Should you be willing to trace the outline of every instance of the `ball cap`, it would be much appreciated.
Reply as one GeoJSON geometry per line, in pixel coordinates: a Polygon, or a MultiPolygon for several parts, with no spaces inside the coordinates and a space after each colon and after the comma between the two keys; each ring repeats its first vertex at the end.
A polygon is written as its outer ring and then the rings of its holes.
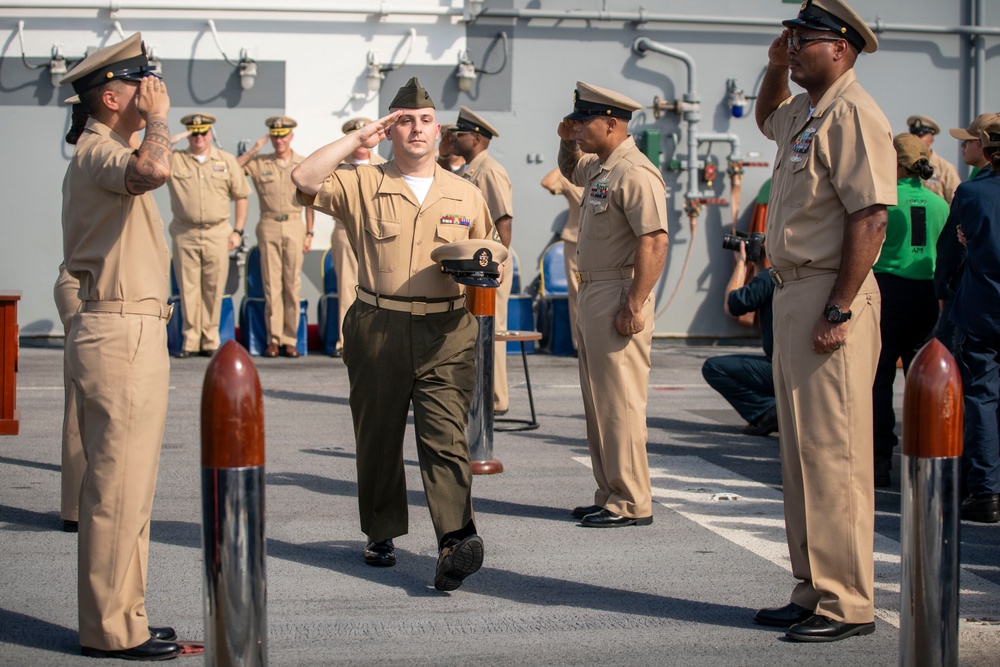
{"type": "Polygon", "coordinates": [[[980,138],[983,148],[996,148],[1000,147],[1000,116],[992,119],[988,119],[983,125],[980,130],[980,138]]]}
{"type": "Polygon", "coordinates": [[[980,131],[983,126],[991,121],[1000,121],[1000,114],[996,113],[986,113],[978,116],[974,119],[966,129],[954,128],[949,130],[949,134],[956,139],[966,141],[970,140],[975,141],[980,140],[980,131]]]}
{"type": "Polygon", "coordinates": [[[804,28],[832,32],[842,37],[860,51],[874,53],[878,47],[878,40],[874,33],[849,5],[841,0],[803,0],[798,16],[794,19],[785,20],[781,23],[788,28],[804,28]]]}
{"type": "Polygon", "coordinates": [[[474,132],[480,134],[488,139],[499,136],[499,132],[486,120],[465,106],[461,106],[457,122],[448,128],[453,131],[463,132],[474,132]]]}
{"type": "Polygon", "coordinates": [[[906,122],[909,128],[910,133],[918,136],[928,134],[937,135],[940,131],[940,126],[932,119],[928,117],[920,115],[913,115],[907,118],[906,122]]]}
{"type": "Polygon", "coordinates": [[[60,85],[71,84],[77,95],[113,80],[139,81],[151,74],[157,76],[155,69],[149,65],[146,49],[141,37],[141,33],[137,32],[124,41],[98,50],[73,67],[60,81],[60,85]]]}
{"type": "Polygon", "coordinates": [[[278,115],[270,117],[265,120],[265,124],[269,129],[270,136],[277,137],[287,136],[297,126],[297,122],[293,119],[287,116],[278,115]]]}
{"type": "Polygon", "coordinates": [[[577,80],[576,88],[574,92],[574,108],[572,113],[565,118],[569,120],[586,120],[595,116],[614,117],[630,121],[633,112],[642,108],[641,104],[619,93],[577,80]]]}
{"type": "Polygon", "coordinates": [[[181,124],[186,126],[187,129],[193,132],[204,132],[210,129],[212,125],[217,121],[216,117],[210,114],[198,112],[184,116],[181,120],[181,124]]]}
{"type": "Polygon", "coordinates": [[[342,126],[342,131],[345,135],[358,130],[371,123],[373,120],[363,117],[356,117],[358,118],[353,118],[345,122],[342,126]]]}
{"type": "Polygon", "coordinates": [[[894,137],[893,144],[897,154],[897,163],[902,166],[911,170],[915,163],[921,159],[925,159],[929,160],[930,157],[927,145],[917,136],[911,133],[901,133],[894,137]]]}
{"type": "Polygon", "coordinates": [[[467,285],[483,287],[499,287],[500,265],[508,258],[508,249],[500,243],[483,239],[470,239],[462,241],[458,241],[439,246],[432,251],[430,256],[432,260],[440,264],[441,271],[450,274],[456,282],[467,285]]]}
{"type": "Polygon", "coordinates": [[[388,109],[409,109],[436,108],[427,90],[423,88],[416,77],[412,77],[405,85],[401,87],[389,105],[388,109]]]}

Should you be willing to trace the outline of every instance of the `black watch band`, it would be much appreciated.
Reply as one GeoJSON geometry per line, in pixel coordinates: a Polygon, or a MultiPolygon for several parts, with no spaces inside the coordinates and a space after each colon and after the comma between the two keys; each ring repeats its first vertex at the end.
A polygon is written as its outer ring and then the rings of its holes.
{"type": "Polygon", "coordinates": [[[852,310],[842,311],[838,304],[827,304],[824,309],[824,315],[827,321],[834,324],[838,324],[846,322],[851,319],[852,314],[852,310]]]}

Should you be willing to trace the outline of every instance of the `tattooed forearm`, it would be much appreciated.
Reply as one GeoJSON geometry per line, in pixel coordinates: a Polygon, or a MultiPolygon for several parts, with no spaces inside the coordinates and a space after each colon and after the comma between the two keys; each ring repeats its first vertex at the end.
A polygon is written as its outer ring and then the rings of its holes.
{"type": "Polygon", "coordinates": [[[561,140],[558,155],[558,165],[561,172],[567,179],[571,179],[576,166],[582,156],[582,152],[576,142],[571,140],[561,140]]]}
{"type": "Polygon", "coordinates": [[[172,161],[171,139],[166,118],[160,115],[152,115],[147,118],[147,123],[143,141],[135,155],[131,159],[126,171],[126,186],[129,192],[138,195],[155,189],[163,185],[170,176],[172,161]]]}

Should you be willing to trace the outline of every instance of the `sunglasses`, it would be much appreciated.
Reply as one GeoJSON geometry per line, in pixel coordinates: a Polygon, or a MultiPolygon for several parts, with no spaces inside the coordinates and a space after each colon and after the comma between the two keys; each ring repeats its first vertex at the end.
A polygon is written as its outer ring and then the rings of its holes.
{"type": "Polygon", "coordinates": [[[843,38],[833,37],[808,37],[792,34],[793,35],[787,39],[787,48],[792,51],[799,51],[806,45],[813,42],[836,42],[843,38]]]}

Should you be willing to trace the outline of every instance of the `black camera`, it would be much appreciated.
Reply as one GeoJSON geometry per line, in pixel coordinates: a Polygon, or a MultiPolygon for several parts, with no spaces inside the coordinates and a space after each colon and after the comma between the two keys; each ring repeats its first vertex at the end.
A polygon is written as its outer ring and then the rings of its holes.
{"type": "Polygon", "coordinates": [[[746,256],[748,261],[755,262],[759,261],[763,255],[763,250],[765,238],[765,234],[760,232],[753,232],[748,237],[740,233],[734,235],[730,234],[726,234],[723,239],[723,248],[727,250],[738,251],[740,244],[746,245],[746,256]]]}

